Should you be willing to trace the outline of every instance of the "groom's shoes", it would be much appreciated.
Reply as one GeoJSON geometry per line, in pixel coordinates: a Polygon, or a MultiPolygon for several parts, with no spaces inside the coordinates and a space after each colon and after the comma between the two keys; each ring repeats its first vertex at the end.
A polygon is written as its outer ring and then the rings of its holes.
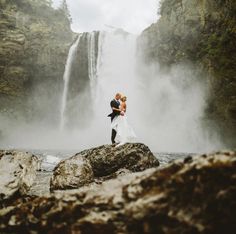
{"type": "Polygon", "coordinates": [[[111,144],[112,147],[116,147],[117,144],[119,144],[115,142],[111,144]]]}

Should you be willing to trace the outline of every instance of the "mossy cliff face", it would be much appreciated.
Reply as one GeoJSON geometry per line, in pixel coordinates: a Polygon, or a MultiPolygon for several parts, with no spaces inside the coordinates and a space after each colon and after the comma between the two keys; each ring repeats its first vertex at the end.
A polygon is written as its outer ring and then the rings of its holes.
{"type": "Polygon", "coordinates": [[[160,11],[161,16],[157,23],[153,24],[143,32],[140,38],[140,42],[143,47],[144,58],[147,63],[158,62],[162,65],[167,67],[173,64],[190,61],[197,65],[207,73],[207,82],[209,85],[209,103],[206,112],[208,119],[216,123],[222,137],[227,140],[229,145],[235,147],[234,143],[236,128],[236,68],[236,51],[235,47],[236,35],[236,2],[233,0],[222,1],[224,0],[163,0],[161,4],[160,11]]]}
{"type": "MultiPolygon", "coordinates": [[[[0,5],[1,9],[0,14],[0,92],[1,112],[5,109],[21,109],[23,103],[27,103],[28,97],[37,91],[38,95],[44,95],[40,90],[45,90],[44,87],[52,87],[48,97],[50,98],[50,93],[55,93],[60,87],[64,69],[64,65],[67,57],[69,47],[72,40],[72,33],[70,29],[70,22],[65,12],[61,9],[54,10],[51,6],[50,1],[44,0],[39,1],[27,0],[0,0],[0,5]]],[[[31,97],[30,101],[32,105],[35,100],[31,97]]]]}

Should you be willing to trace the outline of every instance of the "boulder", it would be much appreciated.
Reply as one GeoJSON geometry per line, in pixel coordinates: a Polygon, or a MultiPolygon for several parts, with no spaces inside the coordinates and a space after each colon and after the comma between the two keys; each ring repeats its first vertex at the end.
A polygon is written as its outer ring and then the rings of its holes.
{"type": "Polygon", "coordinates": [[[89,162],[90,161],[83,157],[78,157],[76,158],[72,157],[72,158],[65,160],[61,162],[55,167],[53,175],[50,181],[50,186],[51,190],[62,189],[69,189],[81,187],[91,182],[94,178],[94,176],[92,168],[89,162]]]}
{"type": "Polygon", "coordinates": [[[36,176],[36,172],[39,167],[39,161],[37,157],[29,153],[17,151],[2,151],[1,149],[0,154],[0,199],[9,199],[17,194],[22,194],[20,195],[26,194],[29,189],[32,185],[36,176]]]}
{"type": "Polygon", "coordinates": [[[142,171],[149,168],[158,166],[159,162],[151,152],[148,147],[143,144],[137,143],[129,143],[119,146],[109,145],[105,145],[87,150],[82,151],[74,156],[59,163],[57,167],[54,170],[53,176],[51,180],[51,190],[60,189],[77,188],[85,185],[91,182],[95,179],[103,178],[104,180],[114,178],[122,174],[129,172],[135,172],[142,171]]]}
{"type": "Polygon", "coordinates": [[[159,162],[147,146],[143,144],[139,143],[126,143],[126,144],[119,146],[114,147],[114,145],[108,145],[102,146],[85,151],[82,152],[76,155],[75,157],[82,155],[87,158],[90,162],[93,168],[94,174],[96,177],[107,176],[114,173],[120,169],[127,169],[131,171],[131,172],[135,172],[142,171],[149,168],[159,166],[159,162]]]}
{"type": "Polygon", "coordinates": [[[163,168],[154,168],[139,172],[130,174],[103,182],[101,185],[96,184],[73,190],[57,191],[49,196],[43,197],[22,198],[17,200],[12,204],[0,209],[0,232],[7,233],[17,233],[27,231],[27,233],[79,233],[83,234],[92,233],[161,233],[172,234],[187,233],[212,233],[217,234],[224,233],[231,234],[236,233],[235,219],[236,215],[236,205],[235,201],[236,193],[236,152],[219,152],[213,154],[190,157],[176,161],[163,168]]]}

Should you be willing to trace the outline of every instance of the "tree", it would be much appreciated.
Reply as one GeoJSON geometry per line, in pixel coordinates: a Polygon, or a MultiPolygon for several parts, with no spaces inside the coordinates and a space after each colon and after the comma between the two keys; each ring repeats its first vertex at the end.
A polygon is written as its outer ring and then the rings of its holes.
{"type": "Polygon", "coordinates": [[[59,10],[63,10],[62,11],[67,18],[68,18],[71,23],[72,21],[72,20],[68,6],[66,0],[62,0],[61,5],[59,8],[61,9],[59,10]]]}

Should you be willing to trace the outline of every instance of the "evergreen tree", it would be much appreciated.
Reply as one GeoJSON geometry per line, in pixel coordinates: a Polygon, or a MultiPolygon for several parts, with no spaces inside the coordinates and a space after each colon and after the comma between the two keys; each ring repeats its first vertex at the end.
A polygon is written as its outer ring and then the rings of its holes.
{"type": "Polygon", "coordinates": [[[72,22],[72,20],[68,6],[66,0],[62,0],[60,8],[63,12],[65,16],[69,19],[70,22],[72,22]]]}
{"type": "Polygon", "coordinates": [[[47,4],[50,6],[52,6],[52,0],[47,0],[47,4]]]}

